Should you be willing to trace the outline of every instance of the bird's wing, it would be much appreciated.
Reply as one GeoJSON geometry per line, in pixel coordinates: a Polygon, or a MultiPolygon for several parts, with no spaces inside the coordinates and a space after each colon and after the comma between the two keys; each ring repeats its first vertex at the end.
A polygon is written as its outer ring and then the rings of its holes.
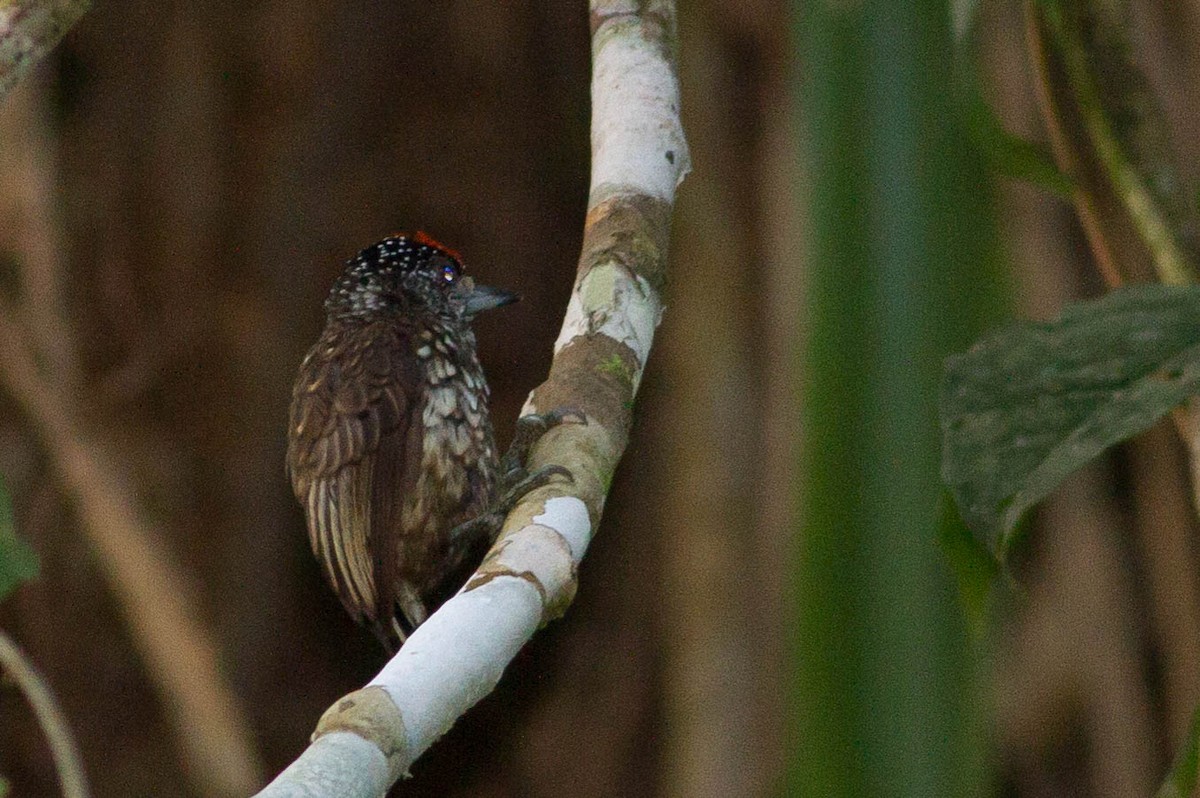
{"type": "Polygon", "coordinates": [[[293,392],[290,419],[288,466],[295,494],[305,509],[310,543],[350,615],[377,624],[390,622],[396,596],[394,553],[384,551],[384,537],[397,521],[404,496],[411,491],[416,476],[408,450],[421,444],[420,424],[413,424],[418,362],[403,331],[383,324],[323,335],[303,363],[293,392]]]}

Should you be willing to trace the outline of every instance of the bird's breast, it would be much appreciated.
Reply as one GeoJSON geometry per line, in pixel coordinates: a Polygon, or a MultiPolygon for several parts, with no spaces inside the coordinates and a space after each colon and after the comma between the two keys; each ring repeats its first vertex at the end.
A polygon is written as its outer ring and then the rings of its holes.
{"type": "Polygon", "coordinates": [[[422,426],[421,461],[415,494],[405,503],[406,526],[411,529],[436,523],[440,528],[423,530],[439,537],[445,535],[452,527],[479,514],[489,503],[496,479],[497,459],[493,434],[487,407],[488,389],[480,366],[472,351],[452,351],[449,347],[437,345],[442,339],[435,337],[418,347],[417,354],[423,365],[425,377],[419,422],[422,426]]]}

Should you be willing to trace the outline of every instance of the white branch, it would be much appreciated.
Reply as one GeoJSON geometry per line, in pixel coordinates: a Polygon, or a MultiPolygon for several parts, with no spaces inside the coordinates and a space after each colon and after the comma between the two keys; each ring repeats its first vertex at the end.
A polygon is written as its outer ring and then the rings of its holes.
{"type": "Polygon", "coordinates": [[[0,102],[4,99],[12,88],[31,67],[53,47],[90,6],[90,0],[4,0],[0,5],[0,102]]]}
{"type": "Polygon", "coordinates": [[[675,63],[664,49],[674,44],[649,26],[668,24],[674,28],[674,9],[664,9],[665,4],[630,1],[592,3],[593,13],[605,20],[593,33],[592,138],[591,207],[597,205],[609,191],[621,190],[672,202],[675,189],[686,173],[687,147],[679,117],[680,95],[675,63]]]}
{"type": "Polygon", "coordinates": [[[599,520],[611,477],[628,438],[631,406],[662,311],[661,294],[673,191],[690,166],[679,116],[679,91],[674,50],[676,37],[674,0],[592,0],[592,182],[580,268],[547,381],[532,393],[524,412],[541,412],[568,405],[586,416],[587,424],[565,424],[546,433],[532,453],[530,467],[559,464],[571,470],[574,482],[553,484],[530,493],[510,514],[500,538],[466,586],[431,616],[366,687],[339,700],[322,717],[310,748],[260,794],[268,798],[311,796],[379,796],[470,707],[494,688],[508,663],[541,625],[562,614],[575,595],[577,568],[599,520]]]}

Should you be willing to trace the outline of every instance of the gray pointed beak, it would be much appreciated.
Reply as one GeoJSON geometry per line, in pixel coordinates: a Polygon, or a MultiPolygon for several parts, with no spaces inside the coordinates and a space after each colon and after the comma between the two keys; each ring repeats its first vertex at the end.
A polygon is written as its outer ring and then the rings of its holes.
{"type": "Polygon", "coordinates": [[[512,292],[497,288],[476,284],[466,296],[464,312],[466,316],[471,317],[481,312],[513,303],[519,300],[520,296],[512,292]]]}

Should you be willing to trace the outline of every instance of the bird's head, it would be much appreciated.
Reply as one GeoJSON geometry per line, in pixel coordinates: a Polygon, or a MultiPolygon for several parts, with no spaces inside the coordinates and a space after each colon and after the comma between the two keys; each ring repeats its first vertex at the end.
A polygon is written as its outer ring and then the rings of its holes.
{"type": "Polygon", "coordinates": [[[508,291],[475,284],[472,278],[466,275],[460,255],[422,232],[395,235],[363,249],[347,263],[345,271],[333,286],[324,306],[330,318],[369,318],[380,313],[418,314],[430,313],[449,321],[469,320],[479,312],[515,302],[520,297],[508,291]]]}

